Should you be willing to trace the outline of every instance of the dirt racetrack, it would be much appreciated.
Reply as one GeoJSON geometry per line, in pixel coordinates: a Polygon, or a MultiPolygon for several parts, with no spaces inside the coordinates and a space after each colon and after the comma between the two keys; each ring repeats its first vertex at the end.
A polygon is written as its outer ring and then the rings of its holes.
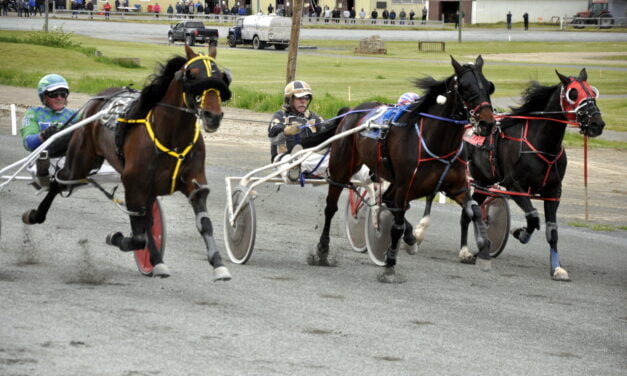
{"type": "MultiPolygon", "coordinates": [[[[627,284],[627,232],[602,232],[568,226],[569,221],[583,222],[583,198],[580,150],[568,150],[570,163],[559,213],[561,259],[573,278],[573,283],[552,282],[548,275],[548,253],[543,229],[525,246],[510,240],[504,254],[495,259],[490,274],[457,262],[459,209],[449,204],[434,206],[432,226],[417,256],[399,255],[399,271],[407,276],[406,284],[384,285],[375,281],[376,267],[362,254],[351,252],[344,235],[342,214],[338,213],[331,232],[333,252],[341,263],[335,268],[307,267],[304,255],[315,246],[321,227],[325,188],[265,185],[257,189],[257,240],[253,257],[247,265],[226,264],[234,278],[228,283],[212,283],[203,243],[195,228],[193,213],[185,198],[178,194],[163,198],[168,233],[165,259],[174,274],[168,280],[145,278],[138,274],[131,257],[104,244],[105,235],[114,230],[129,231],[128,218],[96,190],[78,190],[71,198],[56,200],[44,225],[28,226],[21,224],[20,213],[35,206],[43,198],[22,182],[11,183],[0,195],[0,376],[282,375],[616,375],[625,372],[626,337],[625,288],[627,284]]],[[[204,137],[208,148],[207,171],[211,192],[207,205],[221,253],[226,258],[223,235],[224,176],[240,175],[267,162],[266,122],[270,115],[227,108],[224,122],[218,132],[204,137]]],[[[593,150],[590,154],[590,212],[592,223],[626,225],[625,151],[593,150]]],[[[16,103],[23,107],[38,104],[34,90],[0,86],[0,167],[26,155],[17,137],[11,136],[6,104],[16,103]]],[[[408,217],[415,222],[423,206],[416,201],[408,217]]],[[[79,107],[88,97],[72,94],[71,107],[79,107]]],[[[514,225],[522,224],[522,214],[514,209],[514,225]]]]}

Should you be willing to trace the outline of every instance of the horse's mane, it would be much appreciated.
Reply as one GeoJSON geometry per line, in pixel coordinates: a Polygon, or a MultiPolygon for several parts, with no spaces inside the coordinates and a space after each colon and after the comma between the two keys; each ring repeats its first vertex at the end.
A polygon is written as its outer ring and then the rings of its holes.
{"type": "Polygon", "coordinates": [[[414,79],[413,84],[418,88],[424,90],[420,98],[412,108],[412,112],[426,111],[426,108],[432,105],[436,100],[437,96],[441,94],[446,92],[447,88],[447,82],[451,77],[441,80],[437,80],[430,76],[426,76],[426,77],[418,79],[414,79]]]}
{"type": "Polygon", "coordinates": [[[145,114],[161,100],[167,91],[170,84],[173,79],[176,72],[182,68],[187,61],[187,59],[181,56],[174,56],[164,64],[158,64],[158,72],[148,77],[147,81],[150,82],[142,89],[139,102],[136,109],[139,113],[145,114]]]}
{"type": "Polygon", "coordinates": [[[536,81],[532,81],[530,86],[523,92],[521,100],[522,104],[517,107],[511,107],[512,113],[514,115],[524,115],[534,111],[544,110],[549,102],[553,94],[558,88],[559,84],[551,86],[544,86],[536,81]]]}

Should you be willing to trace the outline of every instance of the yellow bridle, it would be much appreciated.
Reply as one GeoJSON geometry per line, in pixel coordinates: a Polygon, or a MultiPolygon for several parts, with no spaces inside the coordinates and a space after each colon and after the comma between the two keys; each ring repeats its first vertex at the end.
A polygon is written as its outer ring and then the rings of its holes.
{"type": "Polygon", "coordinates": [[[161,143],[156,137],[150,121],[152,114],[152,110],[150,110],[145,119],[128,119],[118,118],[118,122],[137,124],[144,124],[150,138],[159,150],[177,159],[177,162],[172,176],[172,180],[170,194],[174,193],[176,186],[176,179],[180,172],[180,167],[183,161],[198,140],[200,133],[200,129],[197,122],[195,122],[195,130],[192,142],[180,153],[173,151],[161,143]]]}

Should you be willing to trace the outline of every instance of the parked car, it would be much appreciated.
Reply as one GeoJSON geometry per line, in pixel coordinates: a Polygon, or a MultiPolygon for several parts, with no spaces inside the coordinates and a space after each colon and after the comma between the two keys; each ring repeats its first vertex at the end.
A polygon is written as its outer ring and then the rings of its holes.
{"type": "Polygon", "coordinates": [[[189,46],[193,46],[196,43],[208,43],[212,41],[218,42],[218,29],[207,29],[203,23],[199,21],[184,21],[175,25],[171,25],[168,34],[168,40],[170,44],[174,43],[176,41],[185,41],[189,46]]]}
{"type": "Polygon", "coordinates": [[[272,15],[252,15],[238,18],[235,26],[229,29],[227,38],[227,42],[230,47],[235,47],[239,44],[251,44],[254,49],[264,49],[266,46],[273,45],[276,50],[283,50],[288,47],[291,33],[291,18],[272,15]]]}

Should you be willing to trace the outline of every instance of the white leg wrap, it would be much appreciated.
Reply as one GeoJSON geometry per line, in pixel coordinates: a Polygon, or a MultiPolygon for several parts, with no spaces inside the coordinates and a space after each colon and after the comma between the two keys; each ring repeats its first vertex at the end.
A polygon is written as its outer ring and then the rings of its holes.
{"type": "Polygon", "coordinates": [[[427,217],[423,217],[420,221],[415,227],[413,234],[417,241],[417,244],[421,244],[421,243],[424,239],[426,231],[428,228],[430,224],[430,216],[425,216],[427,217]]]}

